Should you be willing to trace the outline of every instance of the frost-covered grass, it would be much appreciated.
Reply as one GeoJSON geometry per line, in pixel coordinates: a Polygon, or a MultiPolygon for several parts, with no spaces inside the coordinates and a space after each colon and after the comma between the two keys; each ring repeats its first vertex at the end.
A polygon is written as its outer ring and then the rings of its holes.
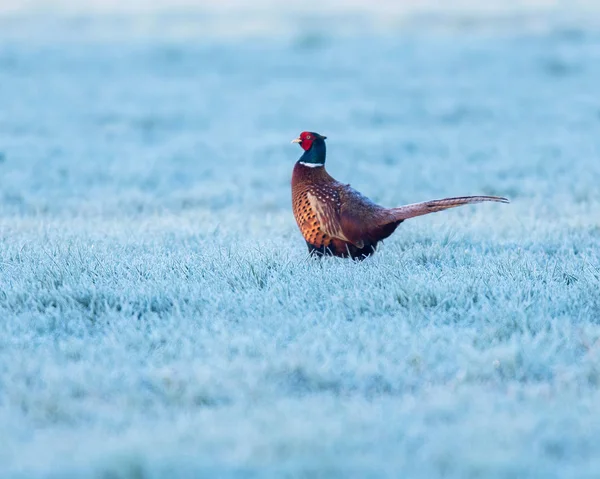
{"type": "Polygon", "coordinates": [[[534,32],[372,32],[340,35],[318,23],[301,33],[269,38],[220,39],[193,33],[149,37],[122,30],[118,41],[98,33],[105,27],[66,22],[64,31],[92,32],[73,43],[61,34],[26,30],[39,20],[5,17],[0,39],[0,477],[563,477],[591,478],[600,475],[600,96],[600,37],[597,31],[563,27],[534,32]],[[502,194],[511,198],[511,205],[480,205],[408,221],[368,261],[310,260],[291,214],[289,176],[299,150],[288,141],[307,128],[328,135],[329,171],[385,206],[459,194],[502,194]]]}

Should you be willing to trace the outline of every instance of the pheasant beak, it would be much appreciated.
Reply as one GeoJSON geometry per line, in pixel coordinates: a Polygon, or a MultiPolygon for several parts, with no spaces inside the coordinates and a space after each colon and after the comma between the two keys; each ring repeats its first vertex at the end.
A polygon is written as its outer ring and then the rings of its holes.
{"type": "Polygon", "coordinates": [[[301,143],[302,141],[302,139],[300,138],[296,138],[292,140],[291,143],[301,143]]]}

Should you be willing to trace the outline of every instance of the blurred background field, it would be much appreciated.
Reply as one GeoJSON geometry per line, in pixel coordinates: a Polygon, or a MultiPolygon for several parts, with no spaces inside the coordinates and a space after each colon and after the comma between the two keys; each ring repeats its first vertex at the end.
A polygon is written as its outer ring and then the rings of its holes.
{"type": "Polygon", "coordinates": [[[0,2],[0,477],[599,477],[600,391],[600,6],[595,2],[340,2],[100,2],[41,1],[0,2]],[[288,142],[304,129],[328,135],[328,171],[387,207],[456,194],[508,195],[511,205],[481,205],[407,221],[368,261],[310,260],[291,213],[289,179],[300,150],[288,142]]]}

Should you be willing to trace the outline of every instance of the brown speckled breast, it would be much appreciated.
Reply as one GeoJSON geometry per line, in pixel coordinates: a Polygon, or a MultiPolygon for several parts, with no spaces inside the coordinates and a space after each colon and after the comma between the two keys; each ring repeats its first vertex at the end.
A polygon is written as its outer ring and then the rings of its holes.
{"type": "Polygon", "coordinates": [[[327,183],[334,180],[327,174],[323,167],[311,168],[296,164],[292,178],[292,199],[293,213],[299,228],[306,242],[316,248],[320,249],[329,248],[333,239],[323,232],[315,210],[310,200],[310,196],[326,201],[330,198],[337,197],[337,192],[331,187],[327,183]]]}
{"type": "Polygon", "coordinates": [[[300,230],[305,240],[311,245],[317,248],[326,248],[330,246],[331,242],[331,238],[321,231],[320,224],[317,218],[317,215],[312,206],[309,200],[309,188],[303,188],[294,195],[293,202],[293,212],[300,230]]]}

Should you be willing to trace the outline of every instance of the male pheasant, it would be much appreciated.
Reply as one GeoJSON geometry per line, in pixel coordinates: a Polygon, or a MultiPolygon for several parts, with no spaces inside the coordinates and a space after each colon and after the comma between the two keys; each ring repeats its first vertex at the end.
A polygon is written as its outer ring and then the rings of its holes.
{"type": "Polygon", "coordinates": [[[463,205],[488,201],[508,203],[507,198],[492,196],[473,196],[448,198],[407,205],[395,208],[385,208],[376,204],[346,184],[342,184],[329,175],[324,166],[326,155],[325,136],[312,132],[303,132],[291,143],[299,143],[304,152],[295,165],[292,177],[292,191],[293,213],[310,252],[320,256],[331,255],[356,259],[364,259],[374,252],[378,243],[392,234],[400,223],[407,219],[463,205]]]}

